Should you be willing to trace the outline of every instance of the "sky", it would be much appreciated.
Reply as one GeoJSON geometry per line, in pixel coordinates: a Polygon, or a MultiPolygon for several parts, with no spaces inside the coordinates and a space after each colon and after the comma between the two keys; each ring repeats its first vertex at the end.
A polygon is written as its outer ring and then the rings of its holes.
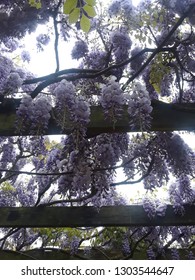
{"type": "MultiPolygon", "coordinates": [[[[55,59],[54,46],[53,48],[54,42],[50,41],[52,42],[47,46],[45,48],[44,52],[39,52],[38,54],[36,47],[36,37],[37,35],[45,32],[45,27],[40,25],[37,29],[36,34],[38,34],[33,36],[32,34],[26,36],[25,45],[26,43],[26,49],[30,51],[32,59],[28,67],[32,72],[38,74],[36,75],[41,76],[55,72],[55,59]],[[39,63],[36,62],[39,61],[39,63]]],[[[78,62],[76,60],[72,60],[71,57],[71,50],[74,44],[69,41],[68,43],[62,41],[59,45],[59,51],[60,63],[61,69],[66,69],[78,66],[78,62]]],[[[132,5],[137,6],[141,0],[132,0],[132,5]]],[[[107,3],[112,2],[111,0],[103,0],[102,3],[107,3]]]]}

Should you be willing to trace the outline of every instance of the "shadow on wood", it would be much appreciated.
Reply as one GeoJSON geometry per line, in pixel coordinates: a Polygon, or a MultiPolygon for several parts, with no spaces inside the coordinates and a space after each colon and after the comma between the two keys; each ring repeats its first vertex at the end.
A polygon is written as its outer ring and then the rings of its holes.
{"type": "Polygon", "coordinates": [[[131,205],[129,206],[106,206],[99,209],[92,207],[22,207],[0,207],[0,227],[83,227],[114,226],[165,226],[180,226],[195,225],[195,205],[185,205],[185,214],[182,216],[175,214],[171,205],[167,207],[165,216],[161,217],[156,216],[150,220],[141,205],[131,205]]]}

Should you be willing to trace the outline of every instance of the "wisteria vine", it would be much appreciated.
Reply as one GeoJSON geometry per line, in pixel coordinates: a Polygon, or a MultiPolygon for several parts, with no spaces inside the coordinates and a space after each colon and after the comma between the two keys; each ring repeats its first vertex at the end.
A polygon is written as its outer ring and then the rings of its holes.
{"type": "MultiPolygon", "coordinates": [[[[0,207],[94,206],[97,212],[103,206],[129,205],[129,201],[118,193],[117,187],[130,188],[137,184],[141,184],[143,189],[141,197],[131,197],[131,203],[142,205],[145,212],[150,220],[166,216],[167,205],[172,205],[175,215],[185,215],[185,206],[195,204],[195,156],[193,148],[189,147],[177,131],[151,131],[155,102],[172,104],[176,110],[194,110],[193,106],[195,99],[194,91],[195,81],[194,44],[195,4],[193,0],[179,1],[143,0],[135,8],[130,0],[114,0],[102,6],[96,2],[96,16],[84,13],[85,1],[81,1],[79,19],[71,19],[71,11],[64,13],[63,5],[67,1],[40,1],[40,8],[34,7],[27,1],[8,1],[0,1],[0,117],[5,114],[12,119],[13,107],[15,112],[13,121],[15,125],[13,136],[1,135],[0,140],[0,207]],[[28,33],[35,37],[35,47],[38,52],[44,52],[47,46],[53,44],[55,63],[54,72],[43,76],[38,76],[29,70],[32,57],[23,40],[28,33]],[[95,133],[89,137],[88,128],[93,124],[102,125],[102,117],[96,113],[92,123],[92,108],[101,108],[105,124],[109,122],[113,132],[95,133]],[[61,61],[66,59],[66,52],[62,55],[59,48],[64,42],[72,46],[71,57],[78,63],[78,67],[61,69],[61,61]],[[116,132],[114,127],[124,119],[124,109],[128,115],[128,131],[140,130],[136,133],[116,132]],[[54,122],[63,136],[54,139],[45,135],[54,122]],[[39,25],[45,25],[45,32],[38,34],[33,34],[39,25]],[[87,27],[83,25],[83,13],[91,24],[87,27]],[[159,191],[166,196],[161,200],[158,196],[159,191]],[[122,180],[117,177],[118,170],[122,173],[122,180]],[[88,34],[82,31],[89,29],[88,34]]],[[[144,227],[106,228],[100,229],[55,229],[1,228],[0,248],[21,251],[34,247],[69,249],[71,255],[77,255],[82,244],[87,240],[93,247],[102,249],[105,258],[107,249],[120,248],[120,258],[127,259],[136,258],[137,252],[141,251],[144,258],[155,259],[168,257],[174,259],[185,258],[194,259],[194,226],[144,227]],[[187,251],[184,257],[183,248],[187,251]]],[[[89,249],[85,256],[92,254],[89,249]]]]}

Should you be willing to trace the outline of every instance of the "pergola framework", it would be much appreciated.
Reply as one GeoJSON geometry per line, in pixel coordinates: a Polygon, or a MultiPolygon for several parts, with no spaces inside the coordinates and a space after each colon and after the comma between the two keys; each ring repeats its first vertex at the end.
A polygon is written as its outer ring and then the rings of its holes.
{"type": "Polygon", "coordinates": [[[195,225],[195,205],[185,205],[185,215],[176,215],[172,206],[167,206],[166,212],[165,216],[161,217],[157,216],[150,219],[145,212],[142,205],[131,205],[129,206],[106,206],[99,209],[90,206],[74,207],[0,207],[0,227],[83,227],[114,226],[125,226],[129,227],[148,226],[180,226],[195,225]]]}
{"type": "MultiPolygon", "coordinates": [[[[129,206],[109,206],[98,209],[94,207],[14,207],[0,207],[0,227],[12,227],[16,228],[39,227],[77,227],[120,226],[134,227],[145,226],[149,227],[156,226],[191,226],[195,225],[195,205],[185,205],[185,215],[181,216],[175,214],[172,205],[168,205],[165,216],[161,217],[156,216],[150,220],[141,205],[131,205],[129,206]]],[[[153,106],[151,131],[179,131],[184,130],[191,131],[195,130],[195,104],[169,104],[154,100],[152,103],[153,106]]],[[[127,107],[124,105],[122,117],[116,121],[114,128],[112,121],[105,122],[103,110],[98,106],[91,107],[91,119],[87,131],[87,136],[92,137],[102,133],[129,132],[133,132],[129,126],[130,117],[127,112],[127,107]]],[[[0,251],[0,259],[84,259],[82,250],[79,256],[70,256],[69,251],[55,250],[50,250],[34,250],[23,253],[17,252],[14,255],[12,251],[4,250],[0,251]]],[[[16,111],[20,101],[15,100],[10,106],[10,102],[0,104],[0,136],[17,136],[14,125],[16,118],[16,111]]],[[[45,134],[51,135],[58,134],[69,134],[71,131],[71,123],[67,123],[67,128],[63,131],[58,127],[53,119],[51,118],[48,130],[45,134]]],[[[110,259],[105,257],[107,253],[101,254],[93,251],[91,259],[110,259]]],[[[181,249],[181,254],[185,257],[186,251],[181,249]]],[[[134,259],[145,258],[140,255],[134,257],[134,259]]],[[[29,135],[27,130],[22,136],[29,135]]],[[[119,256],[120,252],[116,251],[115,255],[119,256]]],[[[139,131],[139,128],[135,128],[134,131],[139,131]]],[[[111,252],[107,252],[108,254],[113,256],[111,252]]]]}
{"type": "MultiPolygon", "coordinates": [[[[189,103],[181,104],[177,103],[171,104],[165,103],[157,100],[153,100],[152,105],[153,109],[152,114],[151,131],[179,131],[183,130],[194,131],[195,129],[195,103],[189,103]]],[[[105,117],[101,106],[91,106],[91,117],[89,125],[88,123],[87,136],[92,137],[102,133],[110,133],[135,132],[140,131],[140,128],[136,127],[132,130],[129,125],[130,119],[131,119],[127,111],[127,106],[123,106],[123,112],[120,118],[117,119],[113,127],[113,122],[109,119],[105,121],[105,117]]],[[[0,136],[16,136],[20,134],[15,131],[16,110],[20,103],[20,100],[14,100],[14,101],[7,99],[5,103],[0,103],[0,136]]],[[[69,134],[71,131],[71,122],[67,121],[66,126],[64,130],[57,126],[55,120],[51,118],[49,124],[48,129],[44,134],[50,135],[65,134],[69,134]]],[[[29,135],[28,130],[22,134],[25,135],[29,135]]]]}
{"type": "MultiPolygon", "coordinates": [[[[195,205],[186,206],[186,211],[184,216],[176,216],[171,206],[168,206],[165,217],[157,217],[153,219],[149,219],[141,206],[136,205],[131,206],[103,207],[98,211],[93,207],[50,207],[14,208],[10,207],[0,208],[0,227],[55,227],[98,226],[140,226],[169,225],[195,225],[195,205]]],[[[152,106],[153,106],[151,131],[163,131],[186,130],[191,131],[195,130],[195,104],[190,103],[180,104],[169,104],[156,100],[152,100],[152,106]]],[[[93,106],[91,109],[91,118],[87,132],[88,137],[92,137],[101,133],[128,132],[133,132],[130,128],[129,124],[130,118],[127,111],[127,107],[124,106],[122,116],[116,122],[114,128],[112,121],[105,121],[103,111],[100,106],[93,106]]],[[[16,110],[21,100],[8,100],[0,104],[0,136],[14,136],[18,135],[15,131],[16,110]]],[[[71,131],[71,122],[67,123],[67,128],[64,132],[58,127],[52,118],[48,130],[45,134],[69,134],[71,131]]],[[[140,131],[136,127],[133,131],[140,131]]],[[[23,135],[29,135],[28,131],[23,135]]]]}

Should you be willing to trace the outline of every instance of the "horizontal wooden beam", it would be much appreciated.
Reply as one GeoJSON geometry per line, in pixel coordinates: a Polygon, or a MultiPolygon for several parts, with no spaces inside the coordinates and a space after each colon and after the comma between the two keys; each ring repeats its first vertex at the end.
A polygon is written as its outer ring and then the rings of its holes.
{"type": "MultiPolygon", "coordinates": [[[[23,251],[0,250],[0,260],[83,260],[81,259],[88,260],[114,260],[124,259],[124,256],[119,248],[112,248],[112,249],[100,247],[100,248],[96,247],[92,247],[90,251],[89,250],[87,255],[85,250],[79,249],[76,254],[72,254],[69,250],[65,250],[54,248],[41,248],[23,251]]],[[[142,252],[140,249],[135,251],[131,259],[138,260],[142,260],[147,259],[146,250],[145,252],[144,248],[142,252]]],[[[161,256],[158,257],[159,260],[172,260],[172,249],[166,249],[161,256]]],[[[177,249],[181,260],[188,259],[186,249],[177,249]]],[[[193,248],[189,250],[195,255],[195,249],[193,248]]]]}
{"type": "MultiPolygon", "coordinates": [[[[152,120],[151,131],[171,131],[182,130],[195,131],[195,103],[183,104],[168,104],[157,100],[153,100],[152,103],[153,110],[152,113],[152,120]]],[[[127,111],[127,106],[124,106],[121,117],[117,119],[117,120],[114,126],[113,122],[109,119],[105,121],[104,113],[101,106],[91,106],[91,115],[90,122],[88,126],[87,133],[88,137],[92,137],[101,133],[128,132],[140,131],[140,127],[136,127],[132,130],[129,125],[131,118],[127,111]]],[[[10,100],[0,104],[0,136],[12,136],[20,134],[15,131],[16,110],[19,105],[20,100],[13,101],[10,100]]],[[[45,133],[46,135],[65,134],[69,134],[71,131],[71,122],[67,121],[67,122],[63,131],[58,125],[57,127],[55,120],[51,118],[48,129],[45,133]]],[[[22,134],[25,135],[29,135],[28,130],[22,134]]]]}
{"type": "Polygon", "coordinates": [[[141,205],[131,205],[129,206],[106,206],[99,209],[92,207],[27,207],[23,208],[19,207],[0,207],[0,227],[82,227],[113,226],[180,226],[195,225],[195,205],[185,205],[185,215],[181,216],[174,213],[172,206],[168,206],[164,217],[156,217],[150,220],[141,205]]]}

